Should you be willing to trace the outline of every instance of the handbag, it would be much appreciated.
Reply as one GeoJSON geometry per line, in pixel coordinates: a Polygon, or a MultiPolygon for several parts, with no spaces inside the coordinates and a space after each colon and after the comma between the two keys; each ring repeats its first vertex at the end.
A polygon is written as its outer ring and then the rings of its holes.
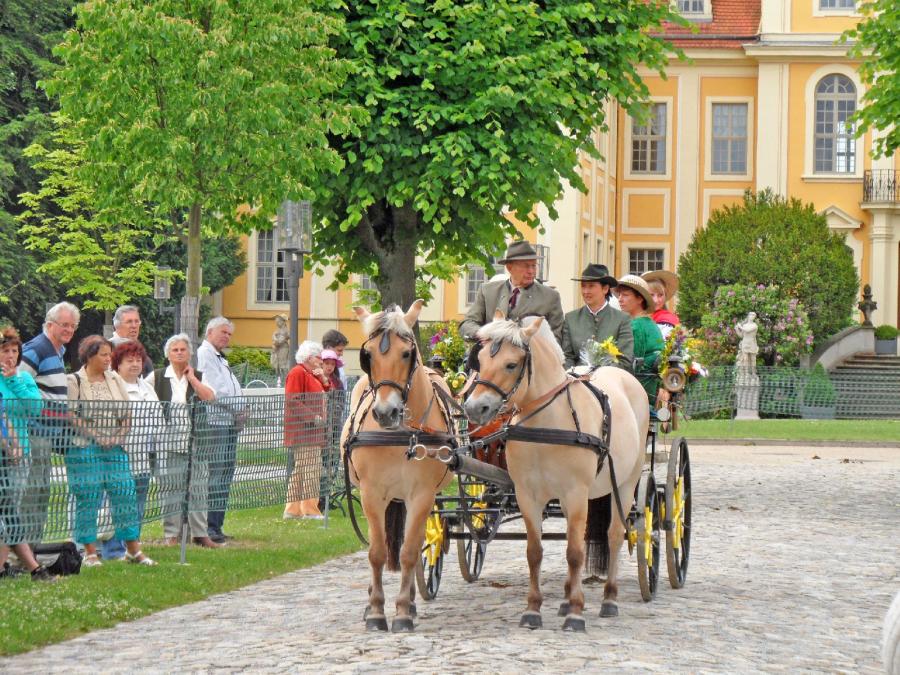
{"type": "Polygon", "coordinates": [[[81,573],[82,557],[73,542],[64,542],[62,543],[40,544],[33,546],[34,554],[40,564],[44,565],[50,573],[56,576],[64,576],[81,573]]]}

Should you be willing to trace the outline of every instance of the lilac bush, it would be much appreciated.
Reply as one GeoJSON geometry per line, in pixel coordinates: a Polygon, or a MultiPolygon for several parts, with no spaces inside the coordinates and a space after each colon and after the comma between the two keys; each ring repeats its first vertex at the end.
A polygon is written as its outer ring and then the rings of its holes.
{"type": "Polygon", "coordinates": [[[702,355],[712,365],[726,365],[734,363],[740,338],[735,330],[735,325],[743,320],[751,310],[756,313],[758,326],[757,341],[762,365],[797,365],[801,356],[811,352],[814,340],[807,312],[798,299],[789,297],[778,285],[755,285],[735,284],[719,287],[715,294],[714,307],[702,317],[702,333],[706,344],[702,355]]]}

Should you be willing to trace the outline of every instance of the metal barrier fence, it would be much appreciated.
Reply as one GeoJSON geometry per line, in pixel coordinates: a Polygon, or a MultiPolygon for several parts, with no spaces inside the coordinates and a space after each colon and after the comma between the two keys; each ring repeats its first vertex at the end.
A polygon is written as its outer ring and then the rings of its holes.
{"type": "Polygon", "coordinates": [[[842,370],[832,373],[799,368],[779,367],[760,367],[757,371],[759,385],[736,384],[736,373],[734,367],[717,367],[710,369],[708,377],[696,379],[688,385],[684,399],[684,411],[687,417],[731,416],[737,407],[746,408],[758,398],[758,410],[761,417],[798,417],[814,419],[832,418],[847,419],[900,418],[900,374],[867,370],[842,370]]]}
{"type": "Polygon", "coordinates": [[[249,396],[184,405],[165,402],[74,401],[51,402],[4,399],[0,402],[0,450],[0,540],[9,543],[72,540],[87,544],[111,534],[122,540],[138,538],[141,524],[162,519],[166,536],[176,537],[185,518],[192,536],[206,536],[206,525],[229,510],[253,508],[341,494],[343,487],[338,437],[347,412],[349,395],[341,390],[326,394],[249,396]]]}

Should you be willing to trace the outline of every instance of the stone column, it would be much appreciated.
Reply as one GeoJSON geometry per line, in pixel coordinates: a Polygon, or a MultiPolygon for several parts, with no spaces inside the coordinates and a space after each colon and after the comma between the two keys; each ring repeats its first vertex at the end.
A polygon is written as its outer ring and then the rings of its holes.
{"type": "Polygon", "coordinates": [[[871,250],[870,276],[873,296],[879,307],[873,313],[873,322],[876,326],[882,324],[897,325],[898,321],[898,266],[900,262],[898,251],[900,247],[900,208],[893,204],[881,206],[870,204],[866,206],[873,218],[870,230],[871,250]]]}

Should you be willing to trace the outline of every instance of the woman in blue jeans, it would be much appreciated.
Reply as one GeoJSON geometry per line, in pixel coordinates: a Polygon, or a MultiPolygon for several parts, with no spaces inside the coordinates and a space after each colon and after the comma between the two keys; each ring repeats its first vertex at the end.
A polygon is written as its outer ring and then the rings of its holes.
{"type": "Polygon", "coordinates": [[[110,369],[112,344],[102,336],[92,335],[82,340],[78,351],[79,361],[85,365],[79,371],[68,376],[68,396],[74,408],[72,420],[76,433],[65,459],[69,488],[76,500],[75,538],[85,549],[84,565],[90,567],[102,565],[97,554],[97,519],[101,497],[104,490],[108,493],[116,537],[126,543],[126,561],[149,566],[157,564],[140,550],[140,519],[138,515],[136,490],[124,444],[130,428],[127,387],[121,377],[110,369]]]}

